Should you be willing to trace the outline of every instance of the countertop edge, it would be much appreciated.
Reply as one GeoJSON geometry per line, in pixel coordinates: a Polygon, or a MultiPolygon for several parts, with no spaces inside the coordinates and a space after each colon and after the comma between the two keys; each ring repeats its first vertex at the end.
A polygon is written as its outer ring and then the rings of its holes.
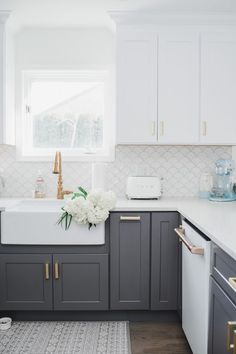
{"type": "MultiPolygon", "coordinates": [[[[229,255],[236,260],[236,241],[231,246],[228,244],[234,242],[234,225],[232,221],[232,216],[236,210],[236,203],[224,207],[222,203],[222,209],[219,204],[208,204],[207,201],[202,201],[196,198],[170,198],[165,199],[163,198],[156,206],[154,201],[148,202],[139,201],[117,200],[117,206],[111,212],[178,212],[183,217],[187,219],[214,242],[218,246],[224,250],[229,255]],[[223,222],[219,220],[219,228],[214,227],[214,220],[209,221],[205,218],[201,218],[205,221],[200,222],[199,214],[209,211],[210,215],[209,217],[211,220],[214,213],[219,213],[219,211],[223,210],[230,219],[231,223],[228,229],[228,240],[225,241],[223,233],[219,231],[223,228],[223,222]],[[232,205],[232,209],[228,210],[233,214],[228,216],[228,211],[227,207],[231,208],[232,205]],[[205,207],[205,211],[201,209],[205,207]],[[216,229],[216,233],[212,231],[216,229]],[[217,231],[219,235],[217,238],[217,231]]],[[[0,205],[3,204],[0,207],[0,212],[4,212],[7,207],[11,206],[24,199],[31,199],[29,198],[5,198],[1,201],[0,197],[0,205]]],[[[226,224],[227,221],[223,220],[226,224]]]]}

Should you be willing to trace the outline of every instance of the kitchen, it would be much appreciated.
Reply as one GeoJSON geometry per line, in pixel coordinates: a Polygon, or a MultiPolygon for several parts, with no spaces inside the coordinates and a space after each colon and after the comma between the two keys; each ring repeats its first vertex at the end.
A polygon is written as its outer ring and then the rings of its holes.
{"type": "Polygon", "coordinates": [[[0,263],[0,353],[87,353],[127,354],[164,353],[224,354],[236,352],[236,243],[234,235],[236,204],[235,180],[236,142],[235,96],[236,88],[236,8],[234,1],[138,0],[64,1],[0,0],[0,202],[1,224],[0,263]]]}

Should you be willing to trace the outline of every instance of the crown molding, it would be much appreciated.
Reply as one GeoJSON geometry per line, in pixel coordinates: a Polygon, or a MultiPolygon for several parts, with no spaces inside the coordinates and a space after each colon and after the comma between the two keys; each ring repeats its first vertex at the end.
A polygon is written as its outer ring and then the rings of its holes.
{"type": "Polygon", "coordinates": [[[7,20],[11,13],[11,11],[1,11],[0,9],[0,24],[5,24],[7,20]]]}
{"type": "Polygon", "coordinates": [[[193,12],[162,12],[128,11],[108,11],[109,14],[116,24],[130,25],[141,24],[147,24],[151,25],[158,24],[168,24],[175,25],[179,24],[186,25],[236,25],[236,12],[201,12],[197,11],[193,12]]]}

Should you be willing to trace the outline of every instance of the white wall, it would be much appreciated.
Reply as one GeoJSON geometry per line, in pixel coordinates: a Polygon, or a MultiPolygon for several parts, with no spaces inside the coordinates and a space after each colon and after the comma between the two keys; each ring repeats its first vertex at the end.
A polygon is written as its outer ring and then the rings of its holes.
{"type": "Polygon", "coordinates": [[[59,69],[76,69],[82,67],[104,66],[114,64],[115,50],[114,52],[115,42],[114,35],[109,30],[96,28],[66,29],[57,28],[53,29],[27,28],[20,31],[16,37],[16,69],[34,69],[38,68],[59,69]]]}
{"type": "MultiPolygon", "coordinates": [[[[10,92],[9,82],[13,80],[14,74],[12,76],[9,74],[13,72],[14,63],[10,60],[13,58],[13,55],[8,55],[12,42],[8,33],[10,33],[7,27],[8,18],[11,12],[5,11],[0,11],[0,144],[7,143],[12,143],[8,136],[8,123],[13,122],[11,113],[9,115],[9,119],[7,122],[5,118],[8,114],[8,107],[14,107],[14,98],[13,101],[9,101],[10,93],[13,93],[14,87],[10,92]],[[9,45],[6,43],[9,42],[9,45]]],[[[12,126],[12,133],[14,129],[12,126]]]]}
{"type": "Polygon", "coordinates": [[[6,69],[5,76],[6,74],[5,83],[6,84],[5,95],[6,95],[5,100],[6,104],[5,109],[5,114],[6,118],[5,125],[5,135],[6,133],[5,139],[6,143],[13,145],[15,144],[15,37],[13,32],[10,27],[6,26],[6,69]]]}

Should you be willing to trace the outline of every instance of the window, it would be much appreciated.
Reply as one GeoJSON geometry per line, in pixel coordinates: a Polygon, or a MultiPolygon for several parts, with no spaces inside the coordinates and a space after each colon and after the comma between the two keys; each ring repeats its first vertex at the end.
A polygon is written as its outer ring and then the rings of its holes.
{"type": "Polygon", "coordinates": [[[112,122],[108,118],[110,108],[108,71],[23,71],[23,88],[21,136],[20,143],[22,157],[50,157],[58,150],[62,151],[64,156],[71,157],[87,160],[92,159],[96,160],[96,157],[109,157],[111,153],[112,122]]]}

